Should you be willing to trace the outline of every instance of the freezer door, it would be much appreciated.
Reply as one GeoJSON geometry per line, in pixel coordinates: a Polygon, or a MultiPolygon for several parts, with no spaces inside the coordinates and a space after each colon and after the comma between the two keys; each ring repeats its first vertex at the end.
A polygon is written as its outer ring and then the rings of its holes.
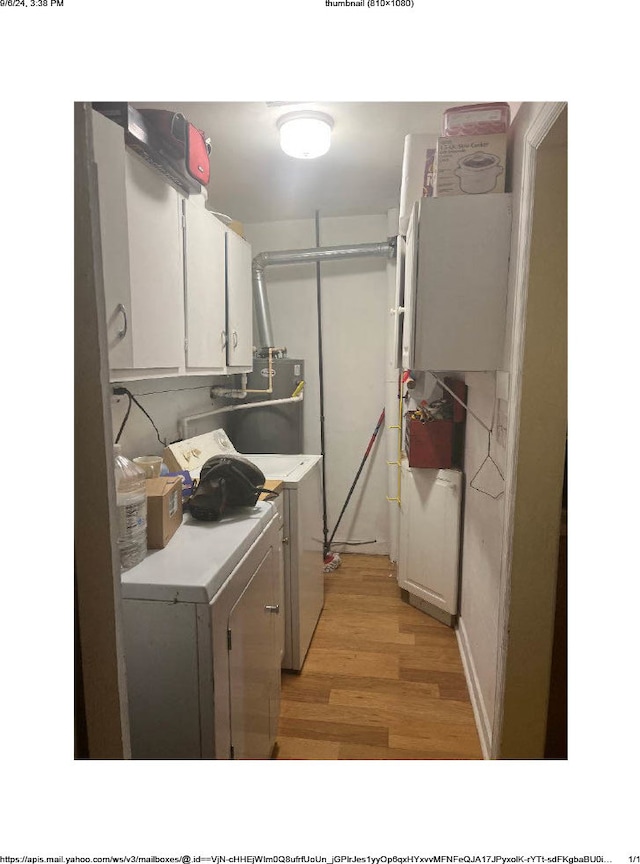
{"type": "Polygon", "coordinates": [[[403,369],[412,369],[414,365],[415,294],[418,269],[418,257],[420,202],[416,202],[412,211],[409,227],[407,232],[404,261],[404,283],[402,329],[402,341],[401,364],[403,369]]]}
{"type": "Polygon", "coordinates": [[[392,311],[394,315],[393,332],[393,346],[391,358],[391,368],[395,370],[402,368],[404,302],[405,284],[404,286],[405,272],[406,242],[404,237],[398,235],[397,240],[396,273],[394,306],[392,311]]]}

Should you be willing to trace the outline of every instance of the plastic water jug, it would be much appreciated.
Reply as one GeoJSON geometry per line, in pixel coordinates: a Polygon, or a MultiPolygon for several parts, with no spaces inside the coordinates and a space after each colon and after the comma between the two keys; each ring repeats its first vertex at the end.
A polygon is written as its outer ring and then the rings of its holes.
{"type": "Polygon", "coordinates": [[[120,445],[115,444],[114,449],[114,464],[117,502],[118,542],[121,570],[127,570],[139,563],[145,558],[147,550],[147,504],[145,472],[122,454],[120,445]]]}

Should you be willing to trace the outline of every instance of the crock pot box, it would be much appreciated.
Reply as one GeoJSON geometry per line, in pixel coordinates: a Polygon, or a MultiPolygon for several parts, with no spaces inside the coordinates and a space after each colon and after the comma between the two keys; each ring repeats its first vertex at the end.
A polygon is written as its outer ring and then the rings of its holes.
{"type": "Polygon", "coordinates": [[[503,133],[494,135],[443,137],[438,138],[436,158],[435,197],[466,194],[501,193],[505,191],[507,135],[503,133]]]}
{"type": "Polygon", "coordinates": [[[163,457],[165,463],[172,473],[187,471],[193,480],[199,479],[200,470],[207,460],[213,456],[229,453],[238,454],[223,428],[218,429],[168,445],[164,450],[163,457]]]}

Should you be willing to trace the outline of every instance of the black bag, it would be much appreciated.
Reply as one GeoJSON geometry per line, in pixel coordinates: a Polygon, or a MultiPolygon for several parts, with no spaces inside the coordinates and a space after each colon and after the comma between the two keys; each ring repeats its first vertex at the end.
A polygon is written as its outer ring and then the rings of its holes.
{"type": "Polygon", "coordinates": [[[229,508],[240,507],[254,507],[261,492],[271,491],[264,488],[265,477],[257,466],[249,460],[239,454],[215,455],[207,460],[201,469],[199,483],[188,504],[189,511],[195,519],[209,521],[219,520],[229,508]]]}

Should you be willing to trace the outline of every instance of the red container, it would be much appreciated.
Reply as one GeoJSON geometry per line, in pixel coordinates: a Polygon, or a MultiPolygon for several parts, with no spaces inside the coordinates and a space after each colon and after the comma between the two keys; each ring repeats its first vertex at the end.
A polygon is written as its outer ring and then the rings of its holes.
{"type": "Polygon", "coordinates": [[[457,107],[445,111],[443,115],[442,132],[442,137],[469,136],[498,134],[507,132],[510,121],[510,108],[507,102],[495,102],[493,103],[482,103],[457,107]]]}
{"type": "MultiPolygon", "coordinates": [[[[454,423],[461,423],[465,421],[466,414],[465,410],[459,402],[453,398],[449,392],[445,390],[443,393],[443,398],[447,399],[451,402],[453,410],[453,419],[454,423]]],[[[445,378],[444,382],[463,403],[466,403],[466,386],[464,382],[457,379],[445,378]]]]}
{"type": "Polygon", "coordinates": [[[418,420],[407,420],[406,433],[406,449],[409,467],[424,468],[453,468],[453,436],[454,422],[449,420],[436,420],[424,423],[418,420]]]}

